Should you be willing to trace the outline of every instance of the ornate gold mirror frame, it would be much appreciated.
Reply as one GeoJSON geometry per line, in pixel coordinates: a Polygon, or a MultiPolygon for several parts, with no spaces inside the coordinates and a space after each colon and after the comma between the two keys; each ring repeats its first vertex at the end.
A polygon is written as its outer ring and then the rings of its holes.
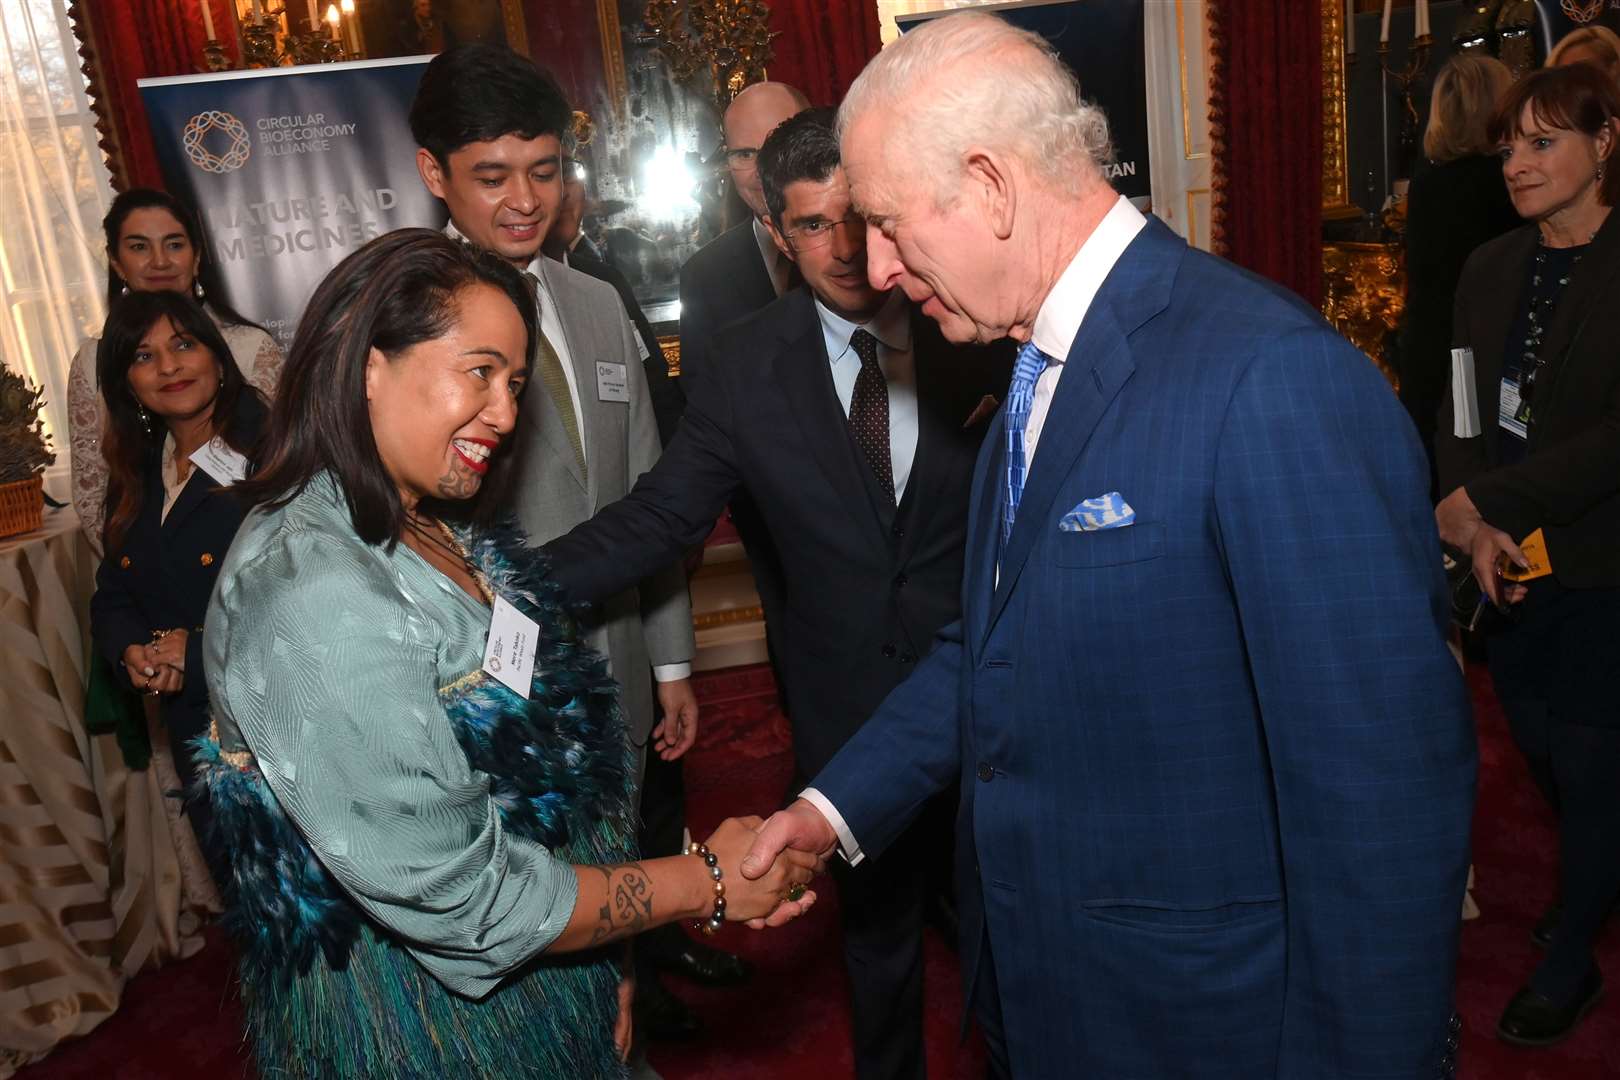
{"type": "MultiPolygon", "coordinates": [[[[1394,387],[1399,381],[1384,355],[1387,336],[1398,326],[1404,305],[1405,279],[1404,252],[1400,244],[1336,241],[1323,243],[1323,313],[1330,323],[1373,360],[1394,387]]],[[[1322,210],[1324,222],[1344,221],[1360,216],[1363,211],[1349,199],[1346,74],[1344,44],[1344,3],[1340,0],[1321,0],[1322,50],[1323,147],[1322,210]]]]}

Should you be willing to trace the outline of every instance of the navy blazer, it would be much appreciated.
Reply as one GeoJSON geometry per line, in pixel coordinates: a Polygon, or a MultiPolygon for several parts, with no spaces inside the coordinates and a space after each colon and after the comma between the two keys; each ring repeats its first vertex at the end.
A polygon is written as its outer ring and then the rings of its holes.
{"type": "MultiPolygon", "coordinates": [[[[194,468],[166,518],[161,517],[163,494],[160,454],[154,447],[144,468],[144,497],[138,515],[116,548],[109,547],[97,574],[97,587],[91,602],[92,641],[121,680],[129,681],[121,660],[128,645],[149,643],[154,629],[185,628],[188,632],[185,679],[181,693],[163,699],[163,718],[172,731],[200,733],[207,725],[207,689],[203,675],[202,632],[204,617],[218,571],[248,508],[201,468],[194,468]]],[[[266,419],[267,409],[252,387],[245,387],[237,406],[238,421],[249,442],[256,439],[266,419]]],[[[175,760],[183,775],[189,775],[189,758],[175,760]]],[[[117,493],[109,493],[107,507],[115,505],[117,493]]]]}
{"type": "Polygon", "coordinates": [[[1374,367],[1292,295],[1187,245],[1152,220],[1107,277],[1070,348],[996,582],[1005,437],[998,418],[975,468],[961,621],[944,631],[934,652],[815,780],[868,854],[881,853],[930,794],[960,778],[959,897],[968,993],[987,939],[993,953],[1013,1074],[1022,1078],[1404,1078],[1437,1075],[1445,1060],[1477,758],[1464,685],[1445,643],[1446,603],[1423,454],[1404,410],[1374,367]],[[1062,531],[1058,522],[1083,499],[1118,491],[1137,513],[1135,525],[1093,532],[1062,531]]]}
{"type": "Polygon", "coordinates": [[[912,312],[919,431],[913,469],[898,507],[882,492],[852,436],[832,379],[822,328],[809,288],[802,286],[716,336],[709,366],[688,392],[688,407],[674,441],[625,498],[549,545],[555,579],[577,600],[610,595],[703,538],[726,499],[744,491],[755,506],[776,563],[759,577],[760,593],[783,681],[797,761],[806,776],[825,764],[893,688],[911,673],[941,627],[957,618],[969,487],[989,415],[974,416],[985,395],[1004,396],[1010,375],[1011,349],[952,347],[929,319],[912,312]]]}

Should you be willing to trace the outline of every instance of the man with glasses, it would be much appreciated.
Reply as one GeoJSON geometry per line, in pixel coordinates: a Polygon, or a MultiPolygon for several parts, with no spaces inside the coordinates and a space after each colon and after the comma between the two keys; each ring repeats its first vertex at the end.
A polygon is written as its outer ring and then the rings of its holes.
{"type": "MultiPolygon", "coordinates": [[[[750,498],[780,560],[782,591],[762,595],[791,720],[796,764],[807,777],[819,771],[929,649],[936,631],[958,617],[971,471],[989,420],[1010,379],[1010,349],[950,346],[901,291],[880,292],[867,280],[865,223],[852,211],[830,110],[810,110],[785,121],[766,138],[758,159],[770,235],[805,283],[716,334],[705,371],[689,389],[684,421],[659,463],[620,501],[550,545],[555,579],[577,600],[607,595],[702,537],[727,499],[740,492],[750,498]]],[[[930,864],[938,861],[948,820],[921,820],[878,859],[836,867],[852,1001],[856,1073],[862,1079],[923,1077],[922,933],[930,864]]]]}
{"type": "Polygon", "coordinates": [[[775,126],[809,106],[801,91],[782,83],[764,82],[745,87],[728,106],[723,119],[726,163],[733,185],[749,212],[749,219],[725,232],[691,257],[681,269],[679,289],[682,376],[700,371],[711,337],[726,324],[762,308],[786,291],[793,278],[793,264],[775,245],[765,225],[767,210],[757,167],[758,150],[775,126]]]}

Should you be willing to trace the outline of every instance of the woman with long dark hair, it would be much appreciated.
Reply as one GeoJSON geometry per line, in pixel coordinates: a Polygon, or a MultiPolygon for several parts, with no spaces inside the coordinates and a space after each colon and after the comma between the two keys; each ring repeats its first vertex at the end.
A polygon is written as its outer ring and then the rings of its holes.
{"type": "MultiPolygon", "coordinates": [[[[186,786],[194,775],[190,742],[207,730],[208,698],[202,671],[202,632],[209,594],[243,515],[243,507],[225,488],[244,474],[255,455],[268,407],[242,376],[212,317],[186,295],[176,292],[130,292],[114,302],[97,349],[97,374],[107,420],[103,450],[110,477],[102,541],[105,553],[91,605],[91,632],[98,651],[120,680],[138,692],[158,698],[176,773],[186,786]]],[[[200,837],[205,833],[207,806],[192,798],[187,808],[200,837]]],[[[222,880],[223,865],[204,844],[216,883],[222,880]]]]}
{"type": "Polygon", "coordinates": [[[1507,1005],[1497,1028],[1500,1038],[1519,1045],[1546,1046],[1567,1036],[1600,998],[1604,984],[1592,948],[1620,889],[1620,715],[1615,706],[1615,677],[1620,665],[1620,406],[1620,217],[1612,212],[1620,192],[1620,92],[1613,80],[1588,64],[1533,71],[1509,89],[1492,124],[1514,208],[1529,224],[1479,247],[1463,269],[1456,300],[1453,347],[1472,362],[1472,392],[1444,395],[1436,448],[1443,499],[1436,508],[1441,539],[1470,555],[1474,577],[1503,615],[1493,616],[1485,638],[1494,687],[1530,772],[1559,818],[1559,897],[1531,933],[1545,954],[1526,984],[1507,1005]],[[1520,576],[1532,563],[1522,546],[1534,536],[1541,542],[1536,577],[1520,576]],[[1456,398],[1477,400],[1477,409],[1458,415],[1456,398]]]}
{"type": "Polygon", "coordinates": [[[288,1078],[607,1077],[623,1075],[630,987],[621,974],[623,939],[682,917],[715,929],[726,919],[788,919],[805,909],[814,859],[786,857],[755,883],[739,872],[758,819],[730,820],[692,853],[635,863],[632,756],[604,660],[584,647],[538,556],[512,528],[481,523],[499,514],[501,482],[538,324],[532,292],[512,266],[434,231],[407,228],[378,238],[343,260],[317,289],[299,326],[270,425],[266,464],[241,492],[256,503],[227,558],[208,613],[204,658],[218,731],[200,754],[220,844],[231,856],[227,918],[242,942],[242,996],[260,1073],[288,1078]]]}
{"type": "MultiPolygon", "coordinates": [[[[284,356],[266,330],[246,319],[228,302],[219,272],[195,213],[185,203],[162,191],[135,188],[116,196],[103,222],[108,258],[106,297],[109,312],[121,296],[132,291],[173,291],[190,296],[208,311],[237,368],[269,400],[284,356]]],[[[101,446],[106,417],[97,388],[97,335],[83,341],[70,364],[68,400],[73,505],[95,550],[100,554],[108,474],[101,446]]]]}

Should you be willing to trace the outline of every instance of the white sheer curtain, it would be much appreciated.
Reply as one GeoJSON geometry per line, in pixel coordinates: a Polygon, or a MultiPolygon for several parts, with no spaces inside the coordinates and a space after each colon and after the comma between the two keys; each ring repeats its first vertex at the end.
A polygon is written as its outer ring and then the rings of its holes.
{"type": "MultiPolygon", "coordinates": [[[[104,318],[105,258],[99,223],[111,198],[110,177],[99,146],[65,0],[0,0],[0,348],[6,364],[46,389],[46,421],[58,459],[47,480],[65,477],[68,461],[67,416],[67,377],[70,360],[81,338],[99,328],[104,318]]],[[[61,494],[66,485],[52,482],[51,489],[61,494]]]]}

